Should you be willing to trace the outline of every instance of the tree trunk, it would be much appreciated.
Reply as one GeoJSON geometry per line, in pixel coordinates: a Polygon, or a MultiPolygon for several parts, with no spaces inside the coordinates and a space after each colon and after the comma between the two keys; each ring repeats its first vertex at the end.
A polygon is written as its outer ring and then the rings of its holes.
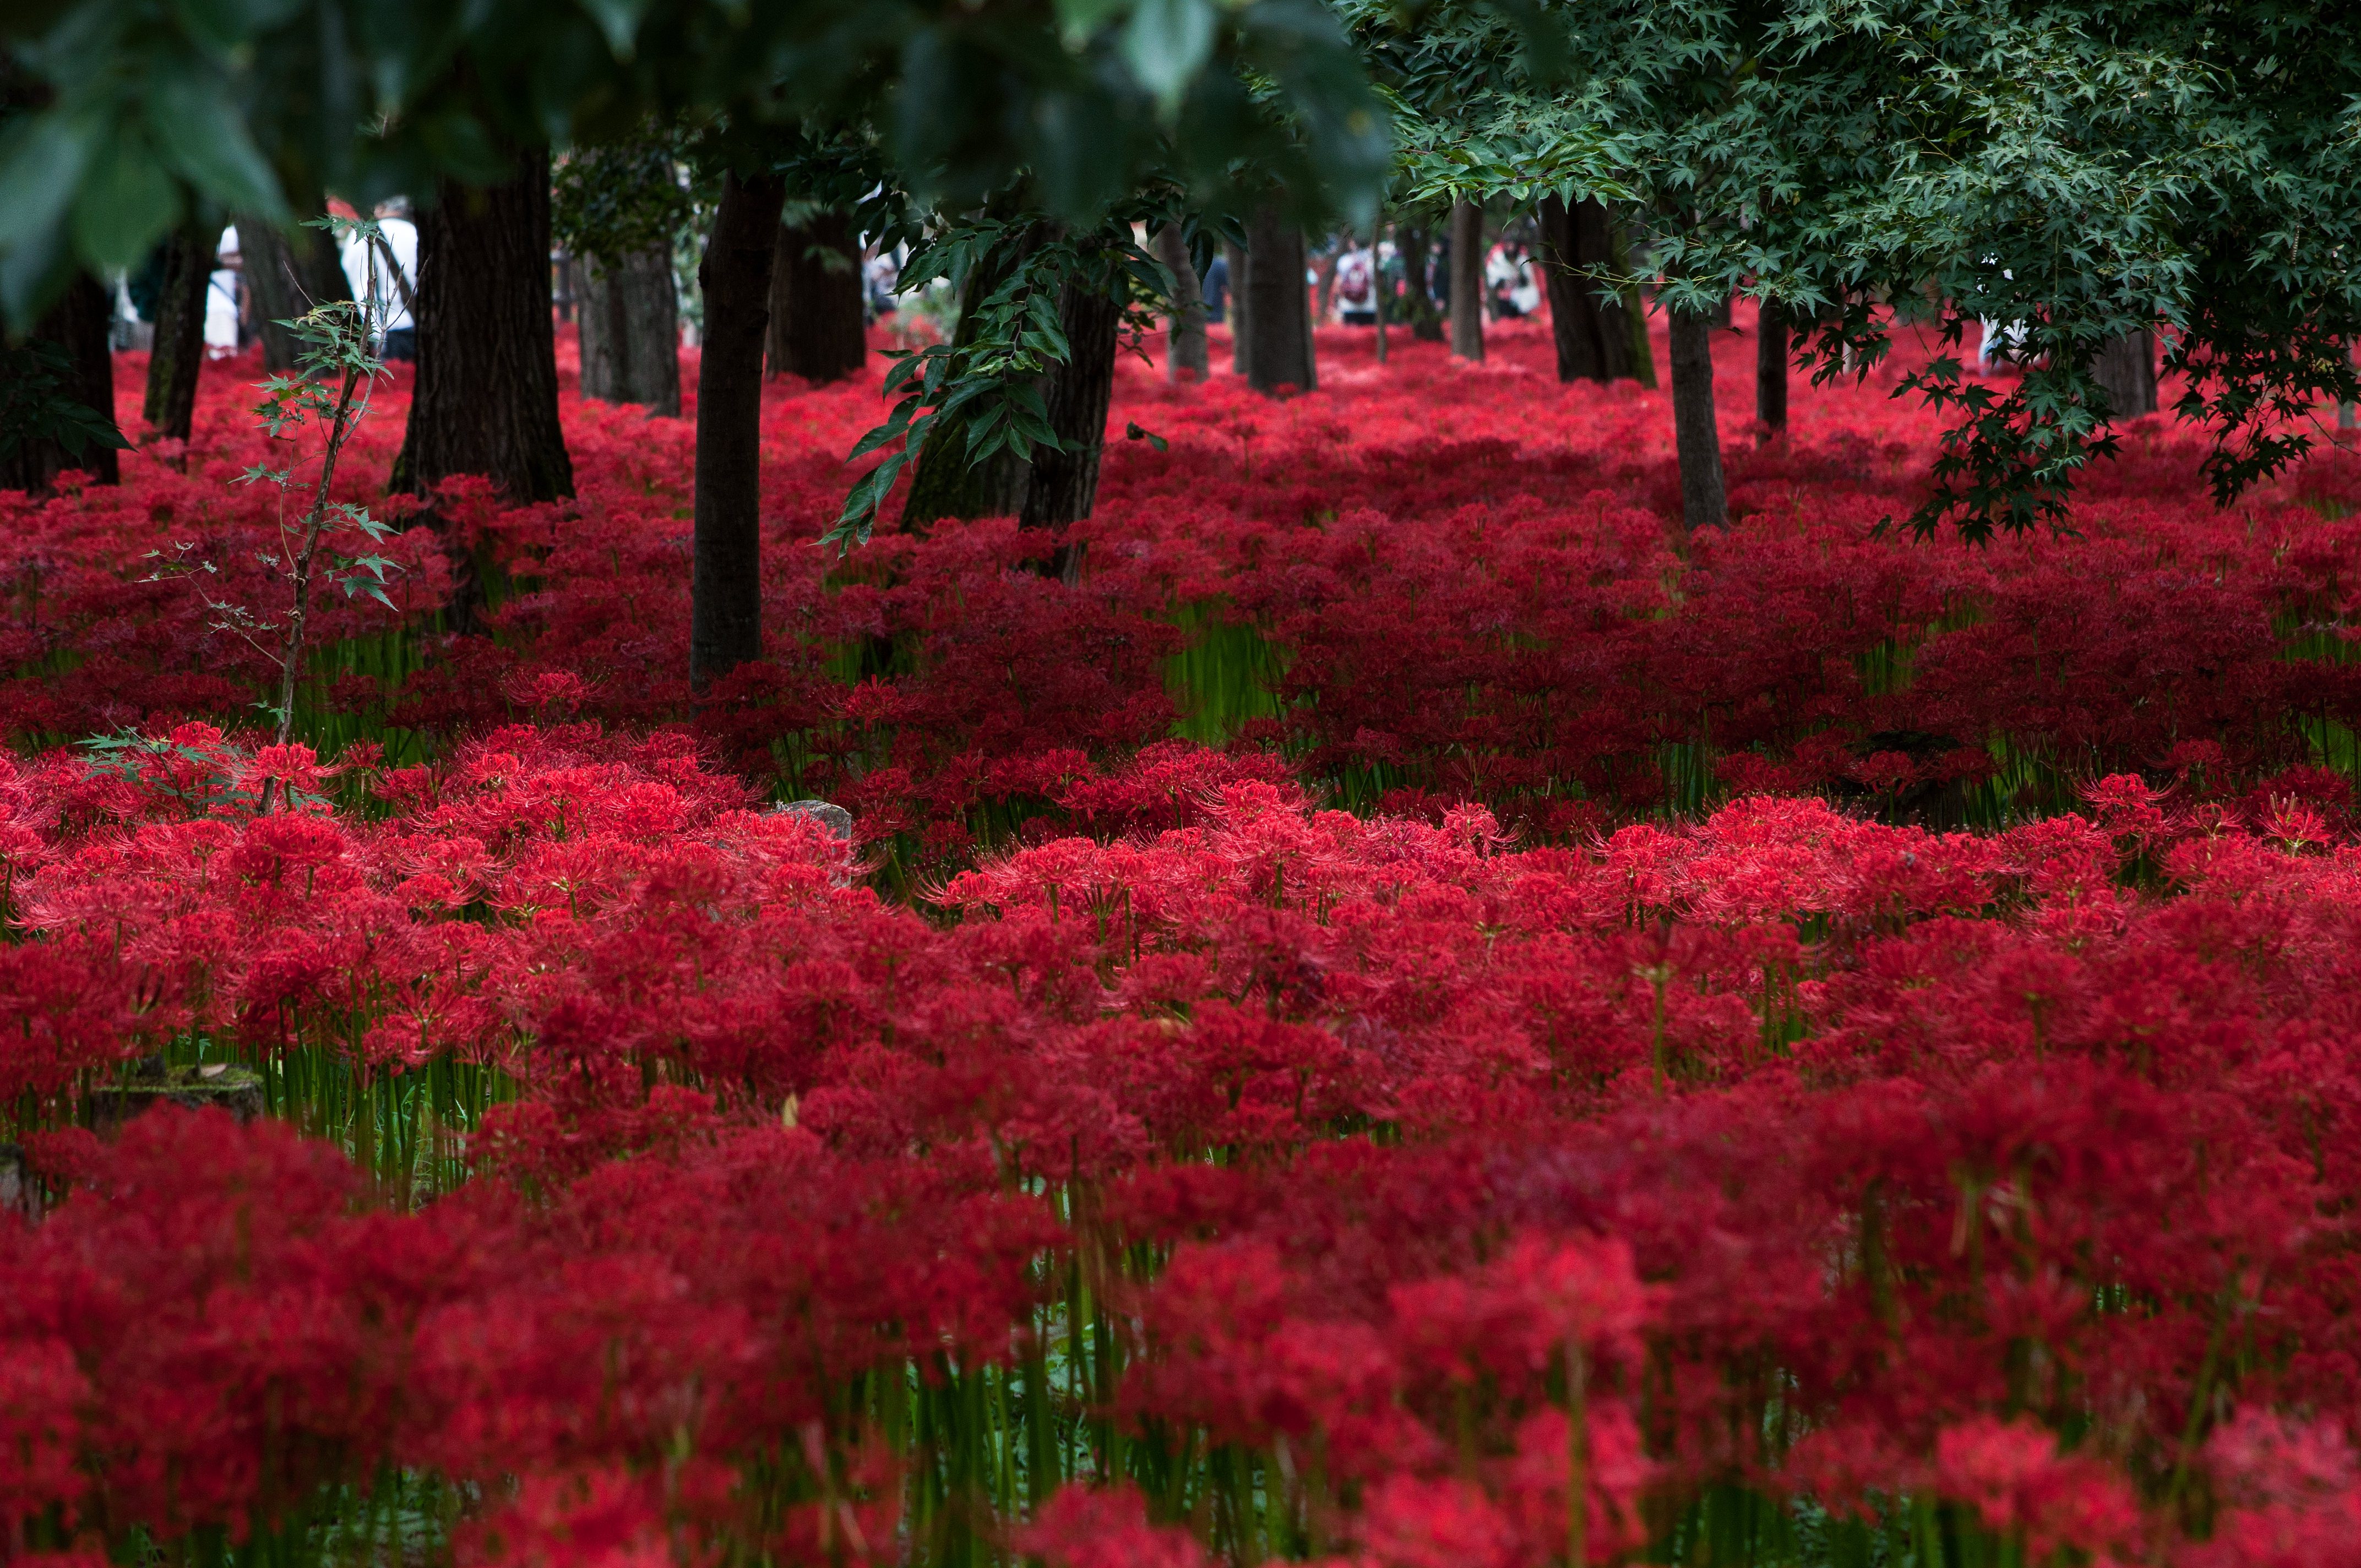
{"type": "MultiPolygon", "coordinates": [[[[88,273],[78,273],[62,296],[36,323],[29,337],[55,344],[66,351],[73,365],[62,393],[115,422],[112,356],[108,339],[114,310],[113,294],[88,273]]],[[[116,448],[89,443],[78,453],[69,453],[55,440],[27,441],[0,464],[0,488],[41,493],[50,490],[59,473],[78,468],[98,484],[115,485],[121,478],[116,448]]]]}
{"type": "Polygon", "coordinates": [[[308,310],[294,273],[293,255],[286,236],[271,223],[251,214],[240,215],[237,224],[247,283],[255,302],[256,331],[262,344],[265,369],[276,374],[286,374],[297,368],[303,347],[299,333],[283,323],[301,318],[308,310]]]}
{"type": "Polygon", "coordinates": [[[1232,334],[1232,373],[1244,378],[1250,375],[1250,335],[1248,328],[1248,302],[1246,290],[1247,253],[1245,247],[1224,241],[1224,251],[1228,272],[1229,313],[1232,334]]]}
{"type": "Polygon", "coordinates": [[[1780,308],[1766,299],[1759,307],[1756,378],[1757,416],[1760,439],[1766,442],[1785,434],[1788,419],[1789,336],[1785,318],[1780,308]]]}
{"type": "Polygon", "coordinates": [[[512,503],[544,501],[574,494],[574,476],[558,414],[551,279],[548,154],[535,150],[522,156],[516,180],[478,191],[445,181],[436,203],[418,219],[420,251],[413,312],[417,335],[417,368],[404,443],[393,466],[390,489],[425,495],[452,475],[486,475],[512,503]]]}
{"type": "MultiPolygon", "coordinates": [[[[267,368],[278,374],[294,370],[305,347],[298,333],[278,323],[302,318],[318,306],[352,298],[337,243],[330,232],[305,226],[288,233],[249,214],[237,220],[247,284],[253,296],[267,368]]],[[[315,192],[313,200],[297,210],[315,214],[324,211],[324,199],[315,192]]]]}
{"type": "MultiPolygon", "coordinates": [[[[1621,290],[1621,302],[1630,339],[1633,378],[1646,389],[1657,389],[1658,383],[1648,324],[1648,300],[1642,285],[1637,280],[1621,290]]],[[[1621,229],[1611,224],[1607,226],[1607,243],[1610,269],[1618,278],[1631,276],[1633,268],[1621,229]]]]}
{"type": "Polygon", "coordinates": [[[1273,204],[1265,203],[1255,210],[1246,259],[1247,315],[1243,329],[1250,336],[1246,370],[1250,387],[1268,394],[1284,387],[1305,392],[1316,388],[1316,367],[1312,352],[1302,232],[1273,204]]]}
{"type": "MultiPolygon", "coordinates": [[[[1078,280],[1068,282],[1060,302],[1061,325],[1070,344],[1070,359],[1050,377],[1045,401],[1048,422],[1063,450],[1037,449],[1020,519],[1022,527],[1063,530],[1092,514],[1101,471],[1123,305],[1103,287],[1093,287],[1078,280]]],[[[1079,575],[1081,545],[1060,543],[1052,563],[1052,573],[1071,584],[1079,575]]]]}
{"type": "Polygon", "coordinates": [[[848,214],[822,210],[803,225],[781,225],[773,272],[767,353],[771,375],[792,374],[818,385],[860,373],[867,358],[862,274],[848,214]]]}
{"type": "Polygon", "coordinates": [[[1584,272],[1612,272],[1615,264],[1607,214],[1602,204],[1587,199],[1571,209],[1554,197],[1542,203],[1540,258],[1547,287],[1560,381],[1586,379],[1603,382],[1636,378],[1627,310],[1618,297],[1601,303],[1598,283],[1584,272]]]}
{"type": "Polygon", "coordinates": [[[705,343],[700,363],[697,427],[690,673],[693,690],[762,655],[759,432],[764,340],[784,187],[780,176],[763,175],[742,180],[731,173],[726,181],[698,274],[705,302],[705,343]]]}
{"type": "Polygon", "coordinates": [[[1472,203],[1455,203],[1450,217],[1449,302],[1451,352],[1455,357],[1480,362],[1485,356],[1482,304],[1484,257],[1482,209],[1472,203]]]}
{"type": "Polygon", "coordinates": [[[1671,365],[1678,465],[1682,485],[1684,528],[1689,531],[1726,523],[1726,498],[1715,408],[1711,348],[1712,313],[1673,312],[1670,318],[1671,365]]]}
{"type": "Polygon", "coordinates": [[[582,395],[598,400],[646,406],[651,415],[677,418],[681,411],[678,313],[670,256],[661,248],[653,247],[624,258],[611,268],[588,257],[578,258],[577,269],[582,395]]]}
{"type": "Polygon", "coordinates": [[[215,258],[215,240],[202,222],[174,234],[169,243],[164,284],[157,307],[154,337],[143,411],[145,420],[158,437],[185,441],[191,436],[199,371],[205,355],[203,334],[207,288],[215,258]]]}
{"type": "Polygon", "coordinates": [[[1444,336],[1443,320],[1433,300],[1429,233],[1422,228],[1406,229],[1403,247],[1407,311],[1414,339],[1440,343],[1444,336]]]}
{"type": "MultiPolygon", "coordinates": [[[[904,532],[922,533],[938,520],[1022,515],[1031,476],[1030,465],[1005,448],[978,465],[968,462],[965,426],[947,422],[932,432],[920,453],[900,520],[904,532]]],[[[972,344],[982,304],[1006,281],[1037,241],[1029,231],[1014,239],[1012,249],[983,258],[972,269],[961,291],[960,324],[953,337],[954,347],[972,344]]]]}
{"type": "Polygon", "coordinates": [[[2106,394],[2110,420],[2125,421],[2158,411],[2154,334],[2146,330],[2112,340],[2103,346],[2094,359],[2091,371],[2106,394]]]}
{"type": "Polygon", "coordinates": [[[1168,378],[1176,381],[1204,380],[1210,373],[1210,355],[1200,281],[1179,224],[1168,224],[1159,230],[1156,237],[1157,255],[1172,275],[1174,283],[1167,361],[1168,378]]]}

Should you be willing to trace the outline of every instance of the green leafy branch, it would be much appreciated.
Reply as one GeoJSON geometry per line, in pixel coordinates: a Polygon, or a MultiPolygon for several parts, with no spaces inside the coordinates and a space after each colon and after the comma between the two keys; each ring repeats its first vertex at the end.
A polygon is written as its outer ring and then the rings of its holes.
{"type": "MultiPolygon", "coordinates": [[[[834,525],[818,542],[844,553],[869,541],[876,517],[904,468],[946,429],[961,434],[963,462],[979,465],[1005,452],[1029,463],[1038,450],[1064,450],[1050,425],[1042,382],[1072,357],[1060,304],[1068,287],[1122,290],[1127,302],[1169,296],[1172,282],[1160,263],[1130,240],[1127,223],[1076,237],[1037,220],[983,217],[945,231],[913,253],[901,276],[906,289],[941,279],[961,287],[981,268],[1007,264],[1009,274],[977,307],[961,343],[894,351],[883,391],[896,401],[887,419],[863,435],[846,459],[852,463],[883,450],[885,456],[854,484],[834,525]]],[[[1150,318],[1135,312],[1126,318],[1134,337],[1150,318]]]]}
{"type": "MultiPolygon", "coordinates": [[[[332,301],[285,324],[306,344],[295,376],[275,375],[259,386],[264,398],[254,411],[265,433],[273,441],[291,441],[307,429],[321,432],[321,448],[282,466],[248,466],[236,482],[267,486],[278,491],[279,547],[260,554],[260,563],[288,585],[286,609],[264,614],[202,589],[217,630],[238,636],[279,667],[277,703],[265,707],[276,718],[276,743],[285,745],[292,738],[296,685],[302,673],[314,589],[325,587],[395,608],[384,587],[400,564],[379,553],[344,554],[336,542],[355,533],[371,544],[382,543],[396,532],[357,505],[331,499],[338,461],[368,408],[375,381],[386,373],[375,349],[380,324],[375,318],[377,226],[373,220],[331,217],[310,225],[353,235],[368,247],[371,273],[361,301],[332,301]],[[302,508],[291,520],[291,500],[302,508]]],[[[215,576],[215,567],[182,545],[170,556],[150,552],[159,564],[148,580],[215,576]]],[[[258,811],[270,809],[270,785],[266,783],[258,811]]]]}

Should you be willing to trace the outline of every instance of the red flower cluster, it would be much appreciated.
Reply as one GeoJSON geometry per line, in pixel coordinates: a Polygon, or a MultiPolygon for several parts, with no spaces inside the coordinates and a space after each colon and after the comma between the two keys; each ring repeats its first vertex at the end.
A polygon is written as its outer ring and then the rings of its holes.
{"type": "Polygon", "coordinates": [[[188,756],[225,755],[206,733],[116,773],[51,763],[11,782],[23,957],[72,981],[23,1000],[1,1058],[19,1096],[191,1036],[260,1056],[317,1051],[397,1083],[449,1057],[498,1062],[516,1093],[471,1140],[476,1179],[419,1212],[387,1212],[340,1157],[280,1130],[160,1110],[104,1147],[74,1132],[31,1139],[32,1167],[70,1196],[45,1223],[5,1232],[0,1502],[27,1543],[307,1530],[325,1497],[397,1467],[469,1489],[456,1543],[469,1561],[645,1561],[760,1546],[801,1562],[953,1552],[979,1538],[1080,1564],[1312,1553],[1377,1564],[1609,1561],[1745,1497],[1790,1533],[1980,1530],[2032,1553],[2274,1563],[2351,1517],[2356,1302],[2341,1196],[2361,1179],[2361,1080],[2346,1051],[2361,859],[2293,806],[2268,828],[2114,777],[2077,814],[1980,837],[1863,822],[1814,800],[1748,799],[1686,829],[1633,826],[1583,849],[1516,849],[1480,806],[1430,823],[1331,813],[1212,752],[1162,751],[1101,788],[1187,806],[1185,827],[1029,846],[940,888],[941,925],[848,884],[844,849],[805,817],[758,814],[673,740],[616,741],[586,728],[495,732],[440,766],[368,778],[375,814],[240,812],[193,787],[188,756]],[[1051,1502],[1077,1480],[1135,1489],[1051,1502]]]}
{"type": "MultiPolygon", "coordinates": [[[[873,380],[779,391],[764,415],[765,613],[772,654],[697,706],[685,687],[691,425],[566,399],[579,499],[505,510],[481,484],[460,480],[402,544],[392,613],[365,598],[336,603],[326,635],[342,640],[311,697],[324,736],[364,723],[419,743],[519,718],[694,724],[740,771],[849,803],[906,864],[948,872],[1031,817],[1071,824],[1061,788],[1188,719],[1203,740],[1244,734],[1346,800],[1420,812],[1473,797],[1526,833],[1555,835],[1756,790],[1825,792],[1915,820],[1983,826],[2069,806],[2081,783],[2114,771],[2166,777],[2202,753],[2208,787],[2244,792],[2299,763],[2360,767],[2361,666],[2350,662],[2361,576],[2360,480],[2341,447],[2225,514],[2196,481],[2197,444],[2140,421],[2078,505],[2078,539],[2014,541],[1982,550],[1872,536],[1912,504],[1938,432],[1926,413],[1884,396],[1896,372],[1799,397],[1789,439],[1729,449],[1734,527],[1676,546],[1661,521],[1676,492],[1664,396],[1632,386],[1564,388],[1537,373],[1547,342],[1523,323],[1504,327],[1488,367],[1459,367],[1414,344],[1378,371],[1362,344],[1334,337],[1322,393],[1274,405],[1226,378],[1176,388],[1136,363],[1123,368],[1111,428],[1157,430],[1170,450],[1115,440],[1078,590],[1026,569],[1047,547],[1005,520],[892,533],[843,565],[810,548],[848,481],[837,457],[877,414],[873,380]],[[430,630],[461,554],[491,593],[474,636],[430,630]]],[[[250,364],[209,366],[198,434],[178,467],[133,456],[124,486],[0,504],[14,678],[0,684],[0,725],[37,740],[240,717],[262,671],[186,583],[155,575],[155,554],[220,562],[214,598],[263,598],[261,499],[224,481],[267,453],[236,411],[250,364]]],[[[406,386],[397,378],[342,471],[365,499],[398,439],[406,386]]],[[[1751,340],[1725,343],[1725,431],[1743,434],[1751,340]]]]}
{"type": "MultiPolygon", "coordinates": [[[[1170,439],[1116,446],[1078,588],[1027,569],[1039,544],[1004,520],[894,535],[843,566],[808,552],[875,388],[783,389],[767,409],[771,657],[698,705],[682,686],[687,426],[567,400],[582,498],[521,510],[462,484],[406,542],[395,607],[338,603],[306,744],[258,748],[229,729],[258,675],[215,608],[153,572],[151,549],[220,562],[215,601],[265,588],[236,567],[268,521],[219,481],[248,454],[218,366],[182,469],[134,455],[123,488],[5,499],[14,664],[0,711],[26,749],[0,774],[0,1562],[83,1567],[144,1553],[448,1552],[466,1568],[1043,1561],[1067,1568],[1186,1568],[1287,1557],[1377,1568],[1511,1568],[1634,1560],[2159,1563],[2224,1568],[2351,1561],[2361,1508],[2361,1279],[2348,1212],[2361,1173],[2361,856],[2352,817],[2351,573],[2341,453],[2231,516],[2190,499],[2191,451],[2141,427],[2081,510],[2083,537],[1968,550],[1872,538],[1905,504],[1929,432],[1872,389],[1800,397],[1791,441],[1731,455],[1736,525],[1676,546],[1658,521],[1672,480],[1660,397],[1548,381],[1533,328],[1511,328],[1480,370],[1411,347],[1381,373],[1338,340],[1320,394],[1274,404],[1126,371],[1115,416],[1170,439]],[[256,1069],[268,1117],[128,1106],[256,1069]],[[857,843],[763,804],[777,784],[854,806],[857,843]],[[434,630],[462,550],[489,591],[475,634],[434,630]],[[1228,750],[1170,739],[1193,708],[1228,750]]],[[[354,485],[390,455],[392,420],[365,428],[354,485]]]]}

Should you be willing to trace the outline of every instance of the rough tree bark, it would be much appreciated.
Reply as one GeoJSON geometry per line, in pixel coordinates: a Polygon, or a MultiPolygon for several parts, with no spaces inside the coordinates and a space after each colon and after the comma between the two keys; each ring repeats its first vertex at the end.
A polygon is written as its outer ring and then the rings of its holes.
{"type": "Polygon", "coordinates": [[[2101,348],[2092,364],[2092,375],[2106,391],[2110,418],[2118,422],[2158,411],[2154,334],[2145,330],[2112,340],[2101,348]]]}
{"type": "MultiPolygon", "coordinates": [[[[1005,449],[977,465],[968,463],[965,427],[947,423],[931,433],[919,455],[900,521],[905,532],[920,532],[944,518],[965,519],[1020,515],[1024,510],[1032,470],[1027,463],[1005,449]]],[[[987,258],[973,268],[962,287],[960,324],[952,338],[955,347],[973,343],[978,312],[983,302],[1003,285],[1035,242],[1031,235],[1018,237],[1012,251],[987,258]]]]}
{"type": "Polygon", "coordinates": [[[1246,262],[1247,275],[1243,295],[1248,305],[1243,329],[1252,339],[1246,353],[1246,372],[1251,388],[1267,394],[1285,386],[1305,392],[1316,388],[1316,368],[1312,342],[1302,232],[1274,204],[1257,207],[1251,224],[1246,262]]]}
{"type": "Polygon", "coordinates": [[[454,475],[485,475],[513,502],[544,501],[574,494],[574,476],[558,415],[550,264],[549,166],[545,150],[522,155],[516,180],[476,191],[445,181],[437,201],[418,218],[420,258],[414,302],[418,362],[405,440],[393,467],[390,489],[424,495],[454,475]]]}
{"type": "Polygon", "coordinates": [[[207,290],[214,261],[217,229],[200,223],[175,233],[169,241],[164,283],[156,310],[154,338],[142,414],[158,437],[185,441],[191,434],[199,371],[204,356],[203,329],[207,290]]]}
{"type": "Polygon", "coordinates": [[[247,214],[237,220],[247,285],[254,300],[257,334],[262,343],[265,369],[281,375],[296,368],[303,347],[298,334],[282,323],[300,318],[309,310],[294,270],[293,252],[285,236],[272,224],[247,214]]]}
{"type": "MultiPolygon", "coordinates": [[[[1104,289],[1070,281],[1060,301],[1061,324],[1071,349],[1070,359],[1050,377],[1045,401],[1049,423],[1063,450],[1037,450],[1020,518],[1020,526],[1058,531],[1092,515],[1100,476],[1122,313],[1122,304],[1104,289]]],[[[1071,584],[1078,577],[1082,546],[1060,542],[1051,562],[1052,574],[1071,584]]]]}
{"type": "Polygon", "coordinates": [[[1227,268],[1229,298],[1228,313],[1232,334],[1232,373],[1243,377],[1250,375],[1250,342],[1246,282],[1248,258],[1246,247],[1225,241],[1223,248],[1227,268]]]}
{"type": "Polygon", "coordinates": [[[1449,301],[1451,354],[1460,358],[1481,362],[1485,356],[1482,309],[1484,258],[1482,209],[1472,203],[1455,203],[1450,215],[1449,301]]]}
{"type": "Polygon", "coordinates": [[[867,360],[862,276],[850,217],[841,212],[820,211],[804,224],[780,226],[773,271],[767,355],[771,375],[793,374],[814,383],[825,383],[860,373],[867,360]]]}
{"type": "Polygon", "coordinates": [[[1756,411],[1761,440],[1766,443],[1785,434],[1788,418],[1789,334],[1785,318],[1779,306],[1766,300],[1759,309],[1756,376],[1756,411]]]}
{"type": "MultiPolygon", "coordinates": [[[[296,332],[278,323],[301,318],[317,306],[352,297],[335,237],[326,231],[304,227],[287,233],[261,218],[249,214],[237,221],[247,284],[254,299],[267,369],[281,374],[297,367],[303,346],[296,332]]],[[[324,197],[299,210],[315,214],[325,210],[324,197]]]]}
{"type": "Polygon", "coordinates": [[[1715,409],[1711,346],[1713,313],[1670,312],[1670,352],[1678,465],[1682,487],[1684,529],[1690,531],[1726,523],[1726,496],[1715,409]]]}
{"type": "Polygon", "coordinates": [[[1587,379],[1603,382],[1637,378],[1628,312],[1620,299],[1601,303],[1597,281],[1581,274],[1587,269],[1613,269],[1615,259],[1607,213],[1600,203],[1587,199],[1571,208],[1554,197],[1544,202],[1540,209],[1541,253],[1548,295],[1560,381],[1587,379]]]}
{"type": "Polygon", "coordinates": [[[1443,319],[1433,302],[1431,272],[1430,235],[1424,228],[1408,228],[1402,231],[1401,252],[1404,259],[1407,313],[1414,339],[1440,343],[1444,337],[1443,319]]]}
{"type": "Polygon", "coordinates": [[[763,348],[784,183],[775,174],[741,178],[726,175],[713,226],[697,274],[705,300],[706,334],[699,371],[696,451],[690,677],[694,690],[762,655],[759,487],[759,435],[763,348]]]}
{"type": "MultiPolygon", "coordinates": [[[[72,360],[72,373],[63,390],[112,422],[115,420],[109,332],[113,312],[113,294],[87,273],[78,273],[61,298],[38,322],[28,335],[60,345],[72,360]]],[[[59,473],[79,469],[98,484],[119,484],[119,455],[115,448],[86,444],[79,454],[68,454],[55,440],[27,441],[0,466],[0,488],[41,493],[50,490],[59,473]]]]}
{"type": "Polygon", "coordinates": [[[609,265],[588,257],[578,258],[577,297],[580,337],[581,389],[584,397],[621,404],[645,405],[652,415],[676,418],[682,413],[677,302],[669,254],[653,247],[609,265]]]}
{"type": "Polygon", "coordinates": [[[1172,274],[1174,285],[1167,358],[1167,378],[1174,380],[1203,380],[1210,374],[1210,352],[1200,281],[1180,225],[1170,223],[1159,229],[1155,240],[1159,258],[1172,274]]]}

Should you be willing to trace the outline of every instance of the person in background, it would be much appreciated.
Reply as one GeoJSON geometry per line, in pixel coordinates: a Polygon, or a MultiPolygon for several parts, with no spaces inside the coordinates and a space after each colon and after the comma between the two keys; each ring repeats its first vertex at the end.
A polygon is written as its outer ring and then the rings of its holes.
{"type": "Polygon", "coordinates": [[[216,268],[210,273],[205,302],[203,335],[208,357],[219,357],[237,352],[242,345],[244,305],[241,254],[236,228],[225,227],[217,245],[216,268]]]}
{"type": "Polygon", "coordinates": [[[882,317],[896,313],[899,308],[898,276],[902,258],[898,249],[873,248],[863,263],[863,279],[868,319],[873,322],[882,317]]]}
{"type": "Polygon", "coordinates": [[[1521,242],[1505,240],[1492,248],[1486,259],[1486,292],[1491,318],[1499,321],[1523,318],[1538,308],[1541,295],[1521,242]]]}
{"type": "Polygon", "coordinates": [[[381,354],[384,360],[416,360],[416,334],[409,305],[417,280],[418,236],[405,201],[398,199],[379,204],[377,211],[380,238],[374,246],[355,236],[347,238],[341,259],[355,299],[369,303],[373,318],[383,323],[381,354]],[[368,299],[373,249],[377,293],[374,302],[368,299]]]}
{"type": "Polygon", "coordinates": [[[1230,285],[1229,271],[1226,258],[1217,250],[1202,281],[1202,296],[1208,323],[1221,323],[1225,321],[1227,302],[1230,285]]]}
{"type": "Polygon", "coordinates": [[[1994,374],[1995,364],[2013,364],[2028,331],[2023,323],[2015,322],[2005,323],[1992,318],[1979,318],[1980,334],[1970,373],[1977,377],[1989,377],[1994,374]]]}
{"type": "Polygon", "coordinates": [[[1349,235],[1334,264],[1334,294],[1340,322],[1347,325],[1373,325],[1376,320],[1377,272],[1375,254],[1349,235]]]}
{"type": "Polygon", "coordinates": [[[1510,302],[1521,317],[1530,317],[1538,311],[1542,302],[1543,290],[1530,250],[1521,238],[1514,247],[1515,280],[1509,293],[1510,302]]]}

